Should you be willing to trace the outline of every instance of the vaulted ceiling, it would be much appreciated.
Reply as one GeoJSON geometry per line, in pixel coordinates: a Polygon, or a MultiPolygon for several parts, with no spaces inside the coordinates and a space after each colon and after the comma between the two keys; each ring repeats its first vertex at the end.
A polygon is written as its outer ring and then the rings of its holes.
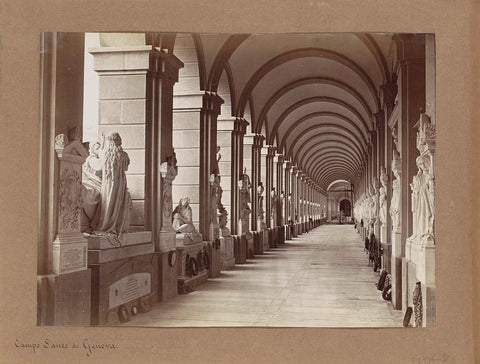
{"type": "Polygon", "coordinates": [[[356,184],[362,172],[362,166],[369,141],[369,133],[373,128],[374,113],[379,113],[381,86],[391,80],[393,45],[392,34],[328,33],[313,34],[276,34],[228,35],[222,34],[192,35],[197,53],[200,70],[200,87],[206,91],[217,92],[221,78],[227,76],[229,84],[229,102],[232,117],[249,117],[251,132],[265,134],[267,144],[276,146],[278,151],[294,162],[321,187],[326,190],[331,183],[337,180],[344,180],[356,184]]]}

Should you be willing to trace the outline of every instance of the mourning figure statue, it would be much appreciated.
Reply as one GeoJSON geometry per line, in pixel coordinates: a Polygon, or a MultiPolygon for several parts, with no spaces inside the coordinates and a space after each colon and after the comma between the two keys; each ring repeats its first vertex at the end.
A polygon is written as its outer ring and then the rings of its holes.
{"type": "Polygon", "coordinates": [[[102,133],[102,142],[91,144],[90,153],[83,166],[82,173],[82,181],[83,187],[82,194],[83,202],[82,231],[99,235],[108,234],[119,236],[123,233],[128,231],[129,225],[129,214],[132,206],[131,197],[127,187],[126,173],[130,162],[127,152],[123,152],[121,136],[115,132],[106,137],[102,133]]]}
{"type": "Polygon", "coordinates": [[[129,225],[129,213],[132,206],[131,196],[127,188],[127,180],[125,172],[127,171],[130,161],[127,153],[123,151],[122,144],[122,140],[119,133],[115,132],[106,137],[102,133],[102,144],[99,153],[103,161],[102,166],[101,205],[101,210],[99,223],[96,230],[100,232],[112,233],[119,236],[123,233],[128,231],[129,225]]]}
{"type": "Polygon", "coordinates": [[[192,210],[190,206],[190,201],[188,197],[185,197],[180,199],[179,203],[172,213],[172,224],[173,228],[177,233],[181,233],[188,237],[193,241],[197,241],[201,236],[199,232],[196,229],[193,223],[193,215],[192,210]]]}

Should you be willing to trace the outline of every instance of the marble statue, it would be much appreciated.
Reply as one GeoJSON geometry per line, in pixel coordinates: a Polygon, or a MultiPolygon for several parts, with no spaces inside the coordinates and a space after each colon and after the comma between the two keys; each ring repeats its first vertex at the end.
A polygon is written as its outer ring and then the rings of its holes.
{"type": "Polygon", "coordinates": [[[376,221],[378,218],[379,198],[379,182],[377,178],[375,176],[374,182],[373,182],[371,187],[372,193],[372,218],[376,221]]]}
{"type": "Polygon", "coordinates": [[[272,228],[276,226],[277,224],[277,215],[278,201],[278,197],[276,193],[276,189],[274,188],[272,188],[271,195],[271,226],[272,228]]]}
{"type": "Polygon", "coordinates": [[[264,209],[263,204],[264,196],[263,198],[264,189],[263,182],[260,181],[257,189],[258,195],[258,208],[257,219],[262,220],[264,219],[264,209]]]}
{"type": "Polygon", "coordinates": [[[172,218],[173,220],[172,224],[173,228],[177,233],[181,233],[195,242],[202,238],[200,233],[196,229],[193,223],[193,215],[192,210],[190,206],[190,201],[188,197],[185,197],[180,199],[178,206],[174,210],[172,214],[172,218]]]}
{"type": "Polygon", "coordinates": [[[220,176],[218,175],[214,175],[214,179],[212,183],[211,182],[210,197],[210,223],[215,225],[219,222],[217,217],[219,204],[222,193],[223,192],[220,185],[220,176]]]}
{"type": "Polygon", "coordinates": [[[379,190],[379,219],[383,226],[387,223],[387,192],[386,194],[387,188],[388,177],[387,175],[384,167],[381,168],[380,180],[381,186],[379,190]]]}
{"type": "Polygon", "coordinates": [[[101,158],[99,157],[100,143],[96,142],[90,146],[90,153],[82,167],[82,197],[83,205],[82,224],[81,232],[92,233],[99,223],[100,216],[102,177],[102,167],[103,163],[101,158]]]}
{"type": "Polygon", "coordinates": [[[220,146],[217,146],[216,149],[216,158],[214,163],[212,167],[212,173],[217,176],[219,176],[220,175],[219,164],[221,158],[220,149],[221,149],[220,146]]]}
{"type": "Polygon", "coordinates": [[[121,136],[116,132],[114,132],[105,139],[105,135],[102,134],[102,143],[99,149],[99,155],[102,160],[101,208],[99,223],[95,231],[106,233],[112,233],[119,236],[123,233],[128,231],[129,225],[129,215],[132,204],[131,197],[127,187],[127,181],[125,172],[127,171],[130,161],[128,154],[123,151],[121,136]]]}
{"type": "Polygon", "coordinates": [[[163,201],[162,208],[163,222],[165,223],[171,220],[172,211],[173,207],[172,192],[172,183],[178,173],[177,161],[175,151],[170,156],[166,158],[165,173],[165,177],[163,177],[162,190],[162,197],[163,201]]]}
{"type": "Polygon", "coordinates": [[[412,236],[407,240],[414,239],[424,245],[434,241],[434,171],[435,135],[435,127],[431,122],[427,114],[421,114],[419,122],[419,129],[417,133],[417,148],[421,155],[416,159],[416,163],[418,170],[411,183],[412,195],[413,231],[412,236]]]}
{"type": "Polygon", "coordinates": [[[222,195],[223,193],[223,188],[222,190],[220,186],[220,194],[219,199],[220,201],[218,205],[219,219],[219,225],[221,229],[226,229],[226,227],[228,220],[228,213],[227,211],[221,202],[222,195]]]}
{"type": "Polygon", "coordinates": [[[392,227],[393,231],[397,231],[400,227],[400,204],[401,206],[400,196],[401,160],[399,155],[397,151],[393,149],[392,171],[395,177],[395,178],[392,182],[392,196],[390,206],[390,214],[392,222],[392,227]]]}
{"type": "Polygon", "coordinates": [[[413,230],[412,237],[423,238],[433,236],[434,203],[433,198],[433,178],[429,173],[430,157],[427,155],[417,157],[416,162],[418,169],[417,175],[414,176],[411,184],[412,196],[413,230]]]}
{"type": "Polygon", "coordinates": [[[250,193],[251,185],[249,176],[245,173],[243,173],[241,177],[240,198],[240,218],[244,221],[248,221],[248,218],[251,211],[249,204],[251,201],[250,197],[250,193]]]}

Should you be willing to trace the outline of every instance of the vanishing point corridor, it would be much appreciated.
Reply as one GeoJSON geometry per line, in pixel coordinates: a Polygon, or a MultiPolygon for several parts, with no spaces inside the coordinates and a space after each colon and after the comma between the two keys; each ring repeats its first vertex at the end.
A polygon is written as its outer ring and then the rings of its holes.
{"type": "Polygon", "coordinates": [[[237,265],[231,270],[223,271],[219,277],[208,281],[193,292],[186,295],[180,295],[166,302],[156,303],[149,312],[133,318],[123,326],[177,327],[259,326],[296,327],[383,327],[402,326],[402,312],[393,310],[391,303],[383,300],[375,285],[380,275],[369,267],[366,255],[362,254],[363,244],[353,225],[322,225],[274,249],[267,251],[244,264],[237,265]]]}

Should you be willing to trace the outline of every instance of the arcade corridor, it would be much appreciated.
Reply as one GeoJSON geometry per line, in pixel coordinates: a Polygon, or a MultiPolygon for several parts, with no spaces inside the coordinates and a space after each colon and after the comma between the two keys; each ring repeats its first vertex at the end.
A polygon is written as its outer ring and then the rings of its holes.
{"type": "Polygon", "coordinates": [[[379,276],[368,267],[361,240],[352,225],[322,225],[277,248],[256,256],[245,264],[236,265],[232,270],[222,272],[220,277],[209,280],[195,291],[155,305],[150,312],[135,317],[123,325],[130,326],[170,327],[247,326],[328,327],[383,327],[402,326],[402,311],[393,310],[391,303],[384,301],[375,286],[379,276]]]}
{"type": "Polygon", "coordinates": [[[42,33],[41,44],[41,172],[39,216],[37,321],[39,325],[236,326],[390,327],[403,325],[417,327],[435,327],[435,85],[435,38],[433,34],[357,33],[235,34],[145,33],[42,33]],[[375,288],[381,271],[386,282],[384,292],[375,288]]]}

